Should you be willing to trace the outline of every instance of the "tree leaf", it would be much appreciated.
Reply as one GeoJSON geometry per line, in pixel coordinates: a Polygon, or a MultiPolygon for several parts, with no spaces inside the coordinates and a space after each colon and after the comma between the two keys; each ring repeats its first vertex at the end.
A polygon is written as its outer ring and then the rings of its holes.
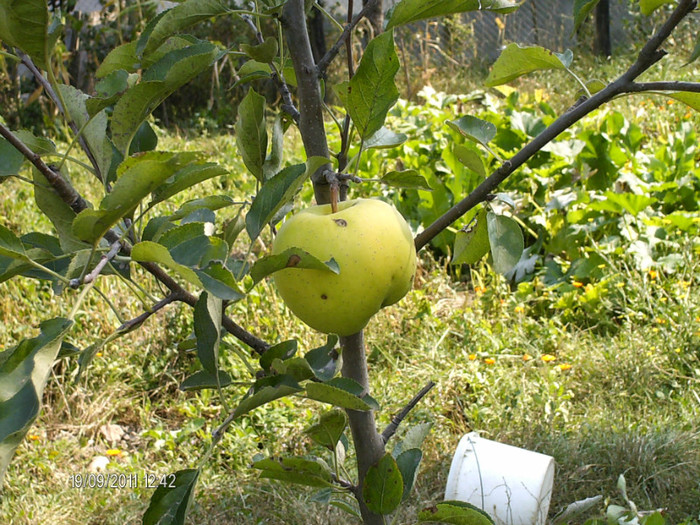
{"type": "Polygon", "coordinates": [[[494,521],[487,513],[471,504],[459,501],[447,501],[436,504],[438,505],[421,511],[418,516],[420,523],[442,523],[454,525],[494,525],[494,521]]]}
{"type": "Polygon", "coordinates": [[[333,405],[337,407],[356,410],[365,411],[373,409],[368,403],[357,395],[348,391],[347,389],[325,383],[317,383],[311,382],[306,385],[306,396],[310,399],[333,405]]]}
{"type": "Polygon", "coordinates": [[[401,502],[404,490],[402,476],[396,461],[392,455],[387,452],[376,465],[372,465],[365,476],[362,493],[364,501],[368,508],[373,512],[379,514],[389,514],[395,510],[401,502]]]}
{"type": "Polygon", "coordinates": [[[263,165],[263,172],[264,180],[267,181],[279,172],[282,163],[284,152],[284,142],[283,140],[286,129],[286,125],[283,121],[281,115],[278,115],[273,124],[272,131],[270,153],[266,158],[263,165]]]}
{"type": "Polygon", "coordinates": [[[494,64],[484,84],[490,87],[507,83],[519,77],[535,71],[546,70],[567,69],[561,58],[551,51],[539,46],[522,46],[512,43],[505,48],[494,64]]]}
{"type": "Polygon", "coordinates": [[[355,74],[349,82],[344,82],[333,87],[335,91],[347,110],[362,139],[368,139],[382,128],[388,111],[398,99],[399,93],[395,84],[394,78],[399,68],[399,61],[394,48],[393,32],[388,31],[379,35],[369,42],[355,74]]]}
{"type": "Polygon", "coordinates": [[[420,189],[430,191],[432,191],[432,188],[424,176],[414,169],[408,169],[410,170],[396,171],[391,171],[387,173],[381,178],[381,182],[390,186],[401,188],[414,189],[420,189]]]}
{"type": "Polygon", "coordinates": [[[226,169],[219,165],[214,163],[193,163],[184,167],[177,172],[163,184],[153,192],[152,201],[148,204],[151,206],[168,199],[176,194],[201,182],[227,173],[226,169]]]}
{"type": "Polygon", "coordinates": [[[279,270],[292,267],[297,268],[303,268],[330,271],[337,274],[340,274],[340,269],[334,259],[323,262],[307,252],[298,248],[290,248],[279,254],[264,257],[257,260],[251,269],[250,273],[253,278],[254,284],[266,277],[279,270]]]}
{"type": "Polygon", "coordinates": [[[238,116],[235,126],[236,145],[246,167],[261,183],[264,179],[263,166],[266,159],[268,141],[265,116],[265,98],[257,93],[251,88],[238,106],[238,116]]]}
{"type": "Polygon", "coordinates": [[[462,144],[453,144],[453,151],[455,156],[460,163],[484,179],[487,175],[481,155],[473,149],[462,144]]]}
{"type": "Polygon", "coordinates": [[[206,209],[214,211],[226,207],[234,205],[235,201],[228,195],[212,195],[202,198],[189,201],[183,204],[176,212],[169,216],[170,221],[176,221],[184,218],[196,211],[200,209],[206,209]]]}
{"type": "Polygon", "coordinates": [[[161,244],[151,241],[143,241],[133,246],[131,254],[132,260],[138,262],[152,262],[160,264],[167,268],[188,282],[198,287],[204,287],[196,273],[190,268],[175,262],[167,248],[161,244]]]}
{"type": "Polygon", "coordinates": [[[679,91],[675,92],[663,92],[663,94],[668,97],[682,102],[690,107],[696,111],[700,111],[700,93],[692,92],[679,91]]]}
{"type": "Polygon", "coordinates": [[[261,470],[261,478],[274,479],[314,487],[327,487],[331,486],[332,473],[328,465],[319,458],[303,457],[287,457],[279,460],[267,458],[254,462],[252,467],[261,470]]]}
{"type": "Polygon", "coordinates": [[[420,449],[423,443],[427,437],[433,425],[431,422],[425,422],[413,426],[408,429],[401,440],[395,446],[392,455],[396,458],[405,451],[412,449],[420,449]]]}
{"type": "Polygon", "coordinates": [[[264,378],[256,382],[253,393],[246,395],[241,401],[232,414],[233,420],[247,413],[256,408],[272,401],[292,394],[303,390],[296,380],[290,376],[286,375],[281,375],[264,378]]]}
{"type": "Polygon", "coordinates": [[[483,145],[487,145],[496,135],[496,126],[490,122],[468,115],[453,121],[447,120],[446,124],[451,128],[470,140],[483,145]]]}
{"type": "Polygon", "coordinates": [[[490,248],[486,209],[482,208],[477,215],[476,220],[476,224],[470,228],[468,232],[459,231],[456,235],[452,260],[450,264],[467,264],[471,265],[474,264],[487,254],[490,248]]]}
{"type": "Polygon", "coordinates": [[[72,326],[74,322],[62,317],[43,322],[40,326],[41,333],[35,338],[23,340],[16,346],[0,354],[0,485],[16,448],[20,444],[39,413],[42,395],[52,367],[57,357],[64,337],[72,326]]]}
{"type": "Polygon", "coordinates": [[[297,340],[287,340],[272,346],[266,350],[264,354],[259,358],[260,365],[263,370],[269,371],[273,361],[276,359],[285,360],[292,358],[296,354],[298,346],[297,340]]]}
{"type": "Polygon", "coordinates": [[[184,469],[163,477],[162,484],[152,494],[149,506],[144,515],[142,521],[142,525],[184,525],[188,510],[193,499],[195,487],[201,471],[197,469],[184,469]]]}
{"type": "Polygon", "coordinates": [[[48,35],[49,23],[48,3],[44,0],[2,0],[0,4],[0,40],[8,45],[19,48],[32,58],[40,69],[47,69],[47,53],[51,53],[55,40],[52,42],[48,35]]]}
{"type": "Polygon", "coordinates": [[[408,138],[406,134],[394,132],[385,127],[382,127],[364,142],[364,147],[367,149],[387,149],[396,147],[404,143],[408,138]]]}
{"type": "Polygon", "coordinates": [[[218,380],[216,374],[212,374],[205,370],[200,370],[184,379],[178,388],[182,391],[193,391],[207,389],[216,389],[220,386],[221,388],[228,386],[232,383],[232,377],[227,373],[220,370],[218,372],[218,380]]]}
{"type": "Polygon", "coordinates": [[[337,444],[345,430],[348,422],[346,412],[336,409],[321,414],[318,422],[305,430],[305,433],[316,443],[327,448],[333,452],[336,448],[337,444]]]}
{"type": "Polygon", "coordinates": [[[25,159],[22,153],[21,153],[11,145],[8,141],[1,137],[0,138],[0,177],[3,177],[13,175],[17,175],[23,164],[25,159]]]}
{"type": "Polygon", "coordinates": [[[235,277],[221,262],[216,262],[203,269],[195,269],[195,273],[199,278],[205,290],[211,294],[223,300],[233,302],[241,300],[245,295],[238,288],[235,277]]]}
{"type": "Polygon", "coordinates": [[[403,491],[401,500],[404,501],[408,498],[415,482],[419,466],[423,455],[421,450],[417,448],[411,448],[401,453],[396,459],[396,462],[402,477],[403,483],[403,491]]]}
{"type": "Polygon", "coordinates": [[[331,380],[337,373],[339,366],[339,354],[335,349],[339,340],[337,335],[331,334],[327,336],[327,342],[324,346],[311,350],[306,353],[304,357],[311,367],[316,377],[325,382],[331,380]]]}
{"type": "Polygon", "coordinates": [[[674,0],[639,0],[640,9],[642,13],[647,16],[653,13],[655,10],[664,5],[674,3],[674,0]]]}
{"type": "Polygon", "coordinates": [[[521,5],[509,0],[401,0],[387,14],[387,30],[397,26],[425,19],[457,13],[481,10],[508,13],[516,10],[521,5]]]}
{"type": "Polygon", "coordinates": [[[241,44],[241,50],[252,59],[264,63],[269,63],[273,61],[276,56],[279,49],[278,42],[275,37],[266,37],[263,43],[255,45],[245,44],[241,44]]]}
{"type": "Polygon", "coordinates": [[[585,20],[589,14],[595,7],[599,2],[601,0],[575,0],[573,9],[574,15],[574,25],[572,35],[576,33],[581,25],[585,20]]]}
{"type": "Polygon", "coordinates": [[[204,369],[215,376],[218,374],[218,363],[219,347],[221,336],[221,328],[223,308],[221,299],[209,294],[203,290],[194,308],[194,331],[197,343],[197,351],[198,357],[204,369]]]}
{"type": "Polygon", "coordinates": [[[524,248],[524,240],[521,228],[515,220],[506,216],[488,212],[487,215],[488,237],[491,248],[494,269],[499,273],[504,274],[513,268],[519,261],[524,248]]]}
{"type": "Polygon", "coordinates": [[[685,66],[690,64],[696,60],[700,57],[700,32],[696,37],[696,41],[695,46],[688,60],[684,65],[685,66]]]}
{"type": "Polygon", "coordinates": [[[1,225],[0,226],[0,256],[9,257],[14,259],[27,260],[27,255],[24,246],[20,240],[13,232],[1,225]]]}

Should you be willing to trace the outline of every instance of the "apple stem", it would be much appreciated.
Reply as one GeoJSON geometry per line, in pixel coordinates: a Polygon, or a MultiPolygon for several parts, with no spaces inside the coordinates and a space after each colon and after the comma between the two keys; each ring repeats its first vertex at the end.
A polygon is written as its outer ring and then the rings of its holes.
{"type": "Polygon", "coordinates": [[[339,190],[339,186],[337,182],[330,184],[330,202],[333,215],[338,211],[339,190]]]}

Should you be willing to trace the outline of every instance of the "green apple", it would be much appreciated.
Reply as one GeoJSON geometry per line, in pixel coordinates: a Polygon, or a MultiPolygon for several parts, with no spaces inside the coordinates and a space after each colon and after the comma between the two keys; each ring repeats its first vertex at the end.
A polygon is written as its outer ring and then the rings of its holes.
{"type": "Polygon", "coordinates": [[[371,317],[383,307],[396,303],[411,289],[416,266],[416,253],[410,227],[393,206],[377,199],[358,199],[338,203],[337,212],[333,213],[330,204],[310,207],[295,214],[282,225],[272,245],[272,253],[276,254],[292,247],[303,249],[323,262],[335,259],[340,269],[340,274],[315,269],[287,268],[273,274],[274,281],[283,300],[293,313],[309,326],[321,332],[346,336],[358,332],[366,326],[371,317]]]}

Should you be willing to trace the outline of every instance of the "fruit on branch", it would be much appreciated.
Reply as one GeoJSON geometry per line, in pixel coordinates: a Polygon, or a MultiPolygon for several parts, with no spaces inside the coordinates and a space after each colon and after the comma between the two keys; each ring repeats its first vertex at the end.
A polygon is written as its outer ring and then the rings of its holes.
{"type": "Polygon", "coordinates": [[[410,227],[394,207],[378,199],[358,199],[338,203],[338,211],[333,213],[330,204],[310,207],[297,213],[282,225],[273,243],[272,252],[277,254],[293,247],[303,249],[322,261],[336,260],[341,273],[303,268],[287,268],[274,273],[273,278],[281,297],[292,312],[309,326],[321,332],[346,336],[359,332],[381,308],[398,302],[411,288],[416,267],[416,253],[410,227]]]}

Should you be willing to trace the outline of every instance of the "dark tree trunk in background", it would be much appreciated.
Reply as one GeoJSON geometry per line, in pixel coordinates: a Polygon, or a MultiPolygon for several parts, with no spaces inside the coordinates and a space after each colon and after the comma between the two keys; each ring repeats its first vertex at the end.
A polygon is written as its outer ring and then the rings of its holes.
{"type": "Polygon", "coordinates": [[[596,7],[596,43],[595,47],[596,53],[602,56],[611,56],[612,52],[611,48],[610,27],[610,4],[609,0],[600,0],[596,7]]]}
{"type": "MultiPolygon", "coordinates": [[[[379,0],[375,5],[373,9],[368,13],[367,17],[373,29],[374,35],[375,36],[379,34],[383,31],[384,16],[383,11],[383,1],[379,0]]],[[[363,8],[370,0],[362,0],[363,8]]]]}
{"type": "MultiPolygon", "coordinates": [[[[314,61],[318,62],[320,58],[324,56],[327,50],[325,37],[324,16],[318,9],[312,9],[308,21],[308,25],[310,40],[314,61]]],[[[319,5],[324,6],[325,2],[322,0],[318,0],[319,5]]]]}

